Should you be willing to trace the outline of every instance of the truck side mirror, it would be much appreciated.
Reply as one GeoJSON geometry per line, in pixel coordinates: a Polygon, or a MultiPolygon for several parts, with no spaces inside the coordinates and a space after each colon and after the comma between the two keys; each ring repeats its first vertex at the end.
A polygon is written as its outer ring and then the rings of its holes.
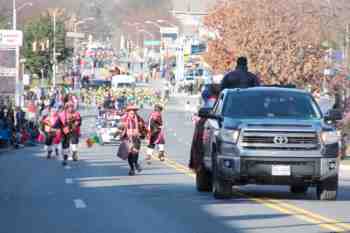
{"type": "Polygon", "coordinates": [[[330,109],[324,118],[325,121],[330,121],[334,122],[337,121],[342,120],[343,116],[342,117],[342,112],[338,110],[334,109],[330,109]]]}
{"type": "Polygon", "coordinates": [[[210,115],[212,109],[210,108],[200,108],[198,114],[199,117],[204,118],[210,118],[210,117],[211,113],[210,115]]]}
{"type": "Polygon", "coordinates": [[[201,108],[198,113],[198,116],[202,118],[210,119],[214,119],[219,121],[219,124],[223,119],[222,117],[212,113],[212,111],[211,113],[212,108],[201,108]]]}

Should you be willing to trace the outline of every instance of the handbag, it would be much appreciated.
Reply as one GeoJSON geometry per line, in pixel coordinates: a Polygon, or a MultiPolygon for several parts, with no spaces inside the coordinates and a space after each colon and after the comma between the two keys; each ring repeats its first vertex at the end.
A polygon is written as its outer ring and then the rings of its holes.
{"type": "Polygon", "coordinates": [[[128,140],[123,140],[120,145],[118,149],[117,156],[118,157],[123,160],[126,160],[128,158],[130,149],[130,144],[128,140]]]}
{"type": "Polygon", "coordinates": [[[139,137],[134,137],[130,140],[129,151],[129,152],[133,152],[136,153],[134,152],[138,153],[140,151],[141,147],[141,141],[139,137]]]}

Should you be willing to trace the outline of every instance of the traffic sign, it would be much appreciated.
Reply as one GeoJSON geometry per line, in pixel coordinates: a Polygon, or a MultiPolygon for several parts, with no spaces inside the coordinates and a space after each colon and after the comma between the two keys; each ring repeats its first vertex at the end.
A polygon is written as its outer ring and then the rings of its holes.
{"type": "Polygon", "coordinates": [[[15,77],[16,75],[16,68],[0,67],[0,77],[15,77]]]}
{"type": "Polygon", "coordinates": [[[163,34],[178,34],[179,32],[179,28],[177,27],[161,27],[160,29],[160,33],[163,34]]]}
{"type": "Polygon", "coordinates": [[[144,40],[144,46],[160,46],[161,45],[161,41],[157,40],[144,40]]]}
{"type": "Polygon", "coordinates": [[[0,30],[0,46],[3,47],[21,47],[23,43],[23,35],[22,31],[14,30],[0,30]]]}
{"type": "Polygon", "coordinates": [[[30,75],[26,74],[23,75],[23,79],[22,82],[23,80],[23,85],[28,86],[30,85],[30,75]]]}

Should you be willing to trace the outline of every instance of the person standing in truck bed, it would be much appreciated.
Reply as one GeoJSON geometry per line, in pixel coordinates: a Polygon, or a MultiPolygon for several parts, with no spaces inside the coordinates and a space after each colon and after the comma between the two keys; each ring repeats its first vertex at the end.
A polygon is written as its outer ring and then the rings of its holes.
{"type": "Polygon", "coordinates": [[[223,79],[221,83],[221,92],[225,89],[243,88],[247,88],[251,87],[260,86],[260,82],[258,77],[252,73],[248,71],[248,61],[246,57],[239,57],[237,61],[237,64],[236,69],[226,74],[223,79]]]}

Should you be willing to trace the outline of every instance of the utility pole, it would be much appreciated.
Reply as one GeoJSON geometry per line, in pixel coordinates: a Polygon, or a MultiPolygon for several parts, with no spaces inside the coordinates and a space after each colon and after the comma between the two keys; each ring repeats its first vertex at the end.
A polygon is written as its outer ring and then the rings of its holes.
{"type": "Polygon", "coordinates": [[[57,12],[56,9],[53,13],[53,86],[55,89],[56,85],[56,65],[57,61],[55,60],[57,60],[56,53],[56,16],[57,12]]]}
{"type": "MultiPolygon", "coordinates": [[[[15,79],[15,105],[19,107],[20,106],[21,106],[20,87],[19,73],[20,65],[19,61],[20,53],[19,46],[16,46],[15,51],[16,66],[15,79]]],[[[16,0],[13,0],[13,23],[12,21],[13,30],[16,31],[17,29],[17,13],[16,4],[16,0]]]]}
{"type": "Polygon", "coordinates": [[[350,51],[350,24],[347,24],[346,26],[346,30],[345,47],[345,69],[347,74],[349,74],[349,67],[350,59],[349,55],[350,51]]]}

